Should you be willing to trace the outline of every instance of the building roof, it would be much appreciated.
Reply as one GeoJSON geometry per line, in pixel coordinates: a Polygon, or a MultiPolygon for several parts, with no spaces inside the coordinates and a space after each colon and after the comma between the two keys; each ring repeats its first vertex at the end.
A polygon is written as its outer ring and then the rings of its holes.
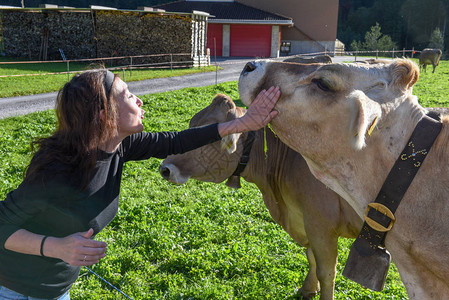
{"type": "Polygon", "coordinates": [[[235,23],[260,24],[293,25],[292,19],[290,18],[268,12],[236,2],[224,2],[202,1],[186,1],[182,0],[182,1],[173,2],[154,6],[156,8],[172,12],[179,12],[190,13],[194,11],[203,11],[210,14],[209,23],[235,23]]]}
{"type": "Polygon", "coordinates": [[[0,11],[12,11],[35,12],[53,11],[64,12],[80,12],[103,11],[107,11],[111,10],[125,12],[135,12],[154,13],[160,15],[193,15],[209,17],[211,16],[205,12],[201,11],[179,12],[172,12],[161,9],[154,8],[148,7],[139,7],[135,10],[125,9],[119,9],[111,7],[92,5],[88,8],[79,8],[64,6],[52,5],[44,4],[37,7],[29,7],[21,8],[23,7],[12,6],[0,5],[0,11]]]}

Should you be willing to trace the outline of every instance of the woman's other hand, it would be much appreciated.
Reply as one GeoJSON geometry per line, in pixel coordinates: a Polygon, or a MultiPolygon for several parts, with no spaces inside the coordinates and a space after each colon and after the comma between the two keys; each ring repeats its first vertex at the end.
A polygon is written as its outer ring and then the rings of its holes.
{"type": "Polygon", "coordinates": [[[51,257],[58,258],[74,266],[89,266],[98,263],[100,259],[106,257],[107,244],[103,242],[90,239],[94,233],[93,229],[87,230],[89,231],[76,233],[66,237],[62,238],[48,237],[45,243],[43,250],[44,255],[51,257]]]}

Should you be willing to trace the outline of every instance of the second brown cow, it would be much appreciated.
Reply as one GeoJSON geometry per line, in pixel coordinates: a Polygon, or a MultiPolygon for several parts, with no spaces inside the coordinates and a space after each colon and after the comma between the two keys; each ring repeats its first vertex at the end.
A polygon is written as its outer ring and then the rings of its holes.
{"type": "MultiPolygon", "coordinates": [[[[348,203],[313,177],[301,155],[286,146],[267,128],[266,133],[267,153],[264,152],[264,130],[255,131],[247,165],[240,174],[246,180],[256,184],[263,196],[264,202],[274,220],[299,244],[307,248],[307,256],[309,264],[309,271],[301,289],[302,296],[307,300],[321,290],[320,299],[333,299],[334,287],[337,259],[338,236],[356,238],[363,222],[348,203]]],[[[225,137],[221,142],[217,142],[183,154],[170,156],[161,163],[160,172],[165,179],[175,183],[181,184],[192,178],[202,181],[219,183],[231,178],[226,185],[239,187],[232,175],[236,169],[250,133],[244,133],[225,137]]],[[[190,122],[191,127],[226,121],[240,117],[245,113],[245,109],[236,106],[228,96],[218,94],[210,105],[195,115],[190,122]]]]}

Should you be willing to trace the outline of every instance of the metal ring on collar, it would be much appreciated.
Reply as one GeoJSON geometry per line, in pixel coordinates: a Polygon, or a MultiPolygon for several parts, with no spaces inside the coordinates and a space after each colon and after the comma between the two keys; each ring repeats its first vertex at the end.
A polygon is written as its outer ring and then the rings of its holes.
{"type": "Polygon", "coordinates": [[[367,224],[372,228],[377,231],[381,232],[385,232],[390,231],[395,221],[395,217],[391,210],[381,203],[373,202],[374,203],[369,203],[364,215],[364,218],[367,224]],[[388,227],[385,227],[374,220],[368,217],[368,213],[370,209],[371,208],[372,208],[380,212],[385,215],[391,219],[391,221],[388,227]]]}

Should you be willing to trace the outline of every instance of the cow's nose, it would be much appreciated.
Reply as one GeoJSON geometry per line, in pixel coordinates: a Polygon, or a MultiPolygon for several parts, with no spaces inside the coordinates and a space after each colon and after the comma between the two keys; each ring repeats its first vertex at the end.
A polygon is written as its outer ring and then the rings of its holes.
{"type": "Polygon", "coordinates": [[[245,66],[242,73],[248,73],[254,71],[257,67],[255,63],[256,62],[248,62],[245,66]]]}
{"type": "Polygon", "coordinates": [[[159,168],[159,171],[161,175],[163,178],[168,180],[170,177],[170,169],[167,167],[161,165],[159,168]]]}

